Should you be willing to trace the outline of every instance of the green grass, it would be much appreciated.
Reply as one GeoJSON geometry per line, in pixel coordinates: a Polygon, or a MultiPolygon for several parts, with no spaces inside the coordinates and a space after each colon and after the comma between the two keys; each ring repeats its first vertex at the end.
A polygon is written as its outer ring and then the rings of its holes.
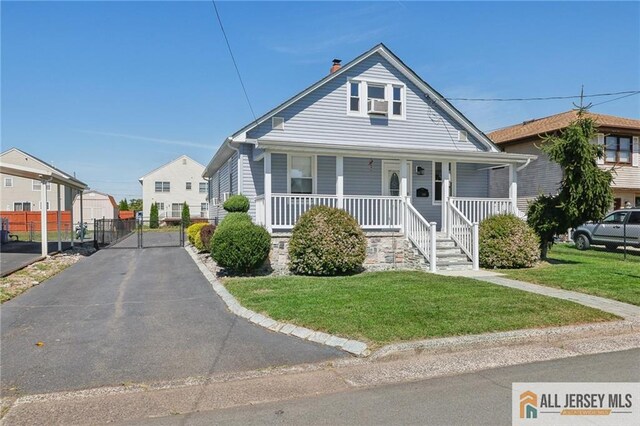
{"type": "Polygon", "coordinates": [[[330,278],[289,276],[283,277],[233,278],[225,279],[225,286],[244,306],[278,320],[293,323],[316,330],[369,342],[375,346],[392,342],[530,328],[610,320],[616,316],[566,301],[546,297],[466,278],[441,276],[421,272],[403,271],[391,271],[330,278]]]}
{"type": "Polygon", "coordinates": [[[573,245],[565,244],[560,244],[552,247],[548,256],[549,260],[534,268],[504,271],[510,278],[609,298],[636,305],[640,305],[640,255],[637,250],[628,252],[626,261],[623,260],[623,254],[621,249],[615,252],[607,252],[599,248],[593,248],[587,251],[579,251],[573,245]]]}

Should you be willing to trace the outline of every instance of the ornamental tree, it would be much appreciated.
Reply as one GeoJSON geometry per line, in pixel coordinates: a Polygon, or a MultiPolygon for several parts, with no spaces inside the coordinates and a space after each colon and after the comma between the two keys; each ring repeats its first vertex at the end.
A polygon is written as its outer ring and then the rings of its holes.
{"type": "Polygon", "coordinates": [[[540,237],[541,258],[546,260],[548,248],[553,244],[555,235],[566,233],[570,228],[574,228],[588,221],[596,221],[601,219],[609,209],[613,201],[613,194],[611,189],[612,171],[599,168],[596,161],[604,156],[602,147],[591,142],[596,136],[596,122],[585,114],[587,108],[579,108],[577,119],[557,134],[544,136],[541,150],[553,161],[559,164],[562,170],[563,176],[558,193],[552,196],[544,195],[538,196],[529,207],[527,221],[540,237]]]}
{"type": "Polygon", "coordinates": [[[188,205],[185,201],[183,204],[181,216],[182,220],[182,223],[184,227],[188,227],[191,223],[191,219],[190,210],[188,205]]]}
{"type": "Polygon", "coordinates": [[[120,211],[128,211],[129,209],[129,205],[126,198],[124,198],[119,202],[119,206],[118,206],[120,211]]]}

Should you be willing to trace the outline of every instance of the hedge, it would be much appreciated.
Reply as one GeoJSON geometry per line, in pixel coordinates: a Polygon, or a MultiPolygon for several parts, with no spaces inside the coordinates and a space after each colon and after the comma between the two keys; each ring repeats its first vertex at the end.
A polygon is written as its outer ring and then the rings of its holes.
{"type": "Polygon", "coordinates": [[[534,266],[539,259],[539,238],[528,224],[511,213],[506,215],[498,215],[490,217],[481,222],[479,228],[479,261],[481,266],[485,268],[524,268],[534,266]]]}

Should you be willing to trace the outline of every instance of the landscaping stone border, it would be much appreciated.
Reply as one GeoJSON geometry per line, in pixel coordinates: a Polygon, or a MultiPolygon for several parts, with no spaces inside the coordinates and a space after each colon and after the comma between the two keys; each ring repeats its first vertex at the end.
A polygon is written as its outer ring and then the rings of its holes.
{"type": "Polygon", "coordinates": [[[218,281],[213,273],[202,262],[194,248],[190,244],[186,244],[185,249],[205,277],[210,283],[213,289],[221,298],[232,313],[246,319],[255,324],[265,328],[271,331],[293,336],[316,343],[322,344],[340,349],[360,357],[368,356],[370,351],[364,342],[348,339],[298,326],[288,323],[280,322],[261,314],[243,307],[233,295],[218,281]]]}

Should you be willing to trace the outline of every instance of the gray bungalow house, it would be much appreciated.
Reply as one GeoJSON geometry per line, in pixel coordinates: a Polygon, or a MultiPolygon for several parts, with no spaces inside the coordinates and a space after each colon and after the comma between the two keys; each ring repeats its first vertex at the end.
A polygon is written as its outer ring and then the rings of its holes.
{"type": "MultiPolygon", "coordinates": [[[[208,164],[203,175],[210,183],[210,217],[219,220],[223,218],[222,202],[231,194],[242,193],[251,199],[250,213],[256,223],[264,225],[274,238],[285,238],[303,212],[315,205],[326,205],[341,208],[349,212],[369,235],[377,235],[369,241],[379,242],[381,235],[393,235],[393,250],[400,250],[396,240],[402,240],[405,253],[409,248],[432,272],[441,267],[478,267],[477,224],[488,216],[506,211],[522,215],[517,208],[517,170],[526,167],[536,156],[501,152],[494,143],[384,45],[379,44],[342,67],[337,59],[327,76],[227,138],[208,164]],[[495,168],[507,168],[510,176],[507,191],[498,198],[489,198],[489,171],[495,168]]],[[[377,249],[370,244],[371,253],[377,249]]]]}

